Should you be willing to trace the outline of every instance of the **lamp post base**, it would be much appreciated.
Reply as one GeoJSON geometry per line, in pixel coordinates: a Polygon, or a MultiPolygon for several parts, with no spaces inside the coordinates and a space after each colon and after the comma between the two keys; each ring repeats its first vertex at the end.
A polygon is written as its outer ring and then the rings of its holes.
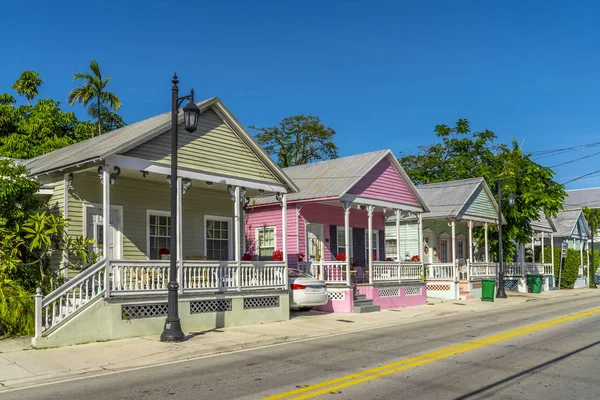
{"type": "Polygon", "coordinates": [[[498,286],[496,296],[496,298],[507,298],[504,285],[504,273],[499,271],[498,276],[498,286]]]}
{"type": "Polygon", "coordinates": [[[181,324],[179,318],[173,320],[166,319],[164,330],[160,338],[161,342],[181,342],[185,340],[185,335],[181,328],[181,324]]]}

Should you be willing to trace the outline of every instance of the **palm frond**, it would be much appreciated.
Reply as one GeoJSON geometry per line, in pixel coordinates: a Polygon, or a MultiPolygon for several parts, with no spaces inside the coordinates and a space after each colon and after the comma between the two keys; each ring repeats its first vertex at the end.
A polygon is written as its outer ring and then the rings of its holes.
{"type": "Polygon", "coordinates": [[[121,108],[122,104],[120,98],[111,92],[102,92],[101,98],[101,102],[105,104],[114,111],[117,111],[121,108]]]}

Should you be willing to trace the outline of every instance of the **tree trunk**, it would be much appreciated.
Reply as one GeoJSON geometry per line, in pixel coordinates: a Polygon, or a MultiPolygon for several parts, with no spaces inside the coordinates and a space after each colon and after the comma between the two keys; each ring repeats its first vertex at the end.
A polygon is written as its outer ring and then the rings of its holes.
{"type": "Polygon", "coordinates": [[[98,120],[98,134],[101,135],[102,135],[102,130],[101,121],[102,121],[101,117],[101,113],[100,98],[98,101],[98,106],[97,110],[98,114],[97,118],[98,120]]]}

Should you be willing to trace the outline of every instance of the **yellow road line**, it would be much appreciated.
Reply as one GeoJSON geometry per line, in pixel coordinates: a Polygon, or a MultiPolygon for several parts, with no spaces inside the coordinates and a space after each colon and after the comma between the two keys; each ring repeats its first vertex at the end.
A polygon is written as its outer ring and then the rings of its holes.
{"type": "Polygon", "coordinates": [[[572,314],[509,331],[479,339],[463,344],[454,346],[406,359],[349,375],[294,390],[281,394],[268,397],[264,400],[273,400],[290,399],[299,400],[312,398],[375,379],[439,360],[447,358],[486,346],[545,329],[575,320],[600,313],[600,307],[586,311],[572,314]]]}

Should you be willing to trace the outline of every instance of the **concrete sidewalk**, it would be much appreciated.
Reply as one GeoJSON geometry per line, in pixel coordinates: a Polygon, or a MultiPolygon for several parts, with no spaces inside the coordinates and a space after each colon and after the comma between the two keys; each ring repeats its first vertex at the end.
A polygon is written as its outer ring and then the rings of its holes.
{"type": "Polygon", "coordinates": [[[30,338],[0,340],[0,392],[8,389],[133,368],[221,353],[318,337],[343,334],[459,314],[482,312],[513,306],[530,301],[538,301],[579,296],[600,297],[600,290],[590,289],[547,291],[540,294],[509,293],[509,298],[489,303],[478,300],[458,301],[429,299],[428,305],[364,314],[293,313],[290,321],[213,330],[204,332],[189,332],[187,341],[180,343],[162,343],[157,336],[84,344],[75,346],[37,350],[30,348],[30,338]]]}

